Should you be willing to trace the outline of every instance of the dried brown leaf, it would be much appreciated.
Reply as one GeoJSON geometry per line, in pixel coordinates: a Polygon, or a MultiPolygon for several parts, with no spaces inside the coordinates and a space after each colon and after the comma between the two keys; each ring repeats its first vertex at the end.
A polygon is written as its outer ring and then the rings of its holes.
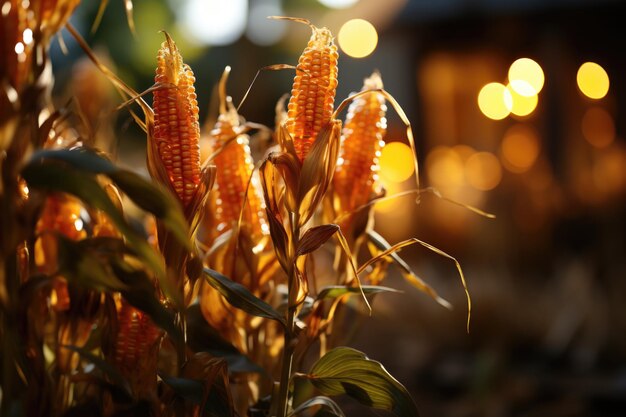
{"type": "MultiPolygon", "coordinates": [[[[460,265],[457,259],[436,247],[421,240],[415,238],[411,238],[393,245],[388,249],[376,256],[372,258],[359,267],[358,273],[362,272],[370,265],[398,251],[403,248],[417,243],[418,244],[432,251],[439,255],[449,259],[454,262],[460,277],[461,281],[467,300],[467,311],[467,331],[469,332],[471,313],[471,299],[464,274],[460,265]]],[[[424,288],[425,292],[440,302],[436,293],[426,284],[413,274],[414,280],[408,281],[419,288],[423,285],[427,285],[424,288]]]]}
{"type": "Polygon", "coordinates": [[[319,248],[339,230],[339,226],[335,224],[327,224],[314,227],[307,230],[299,243],[297,251],[298,256],[304,255],[313,252],[319,248]]]}
{"type": "Polygon", "coordinates": [[[339,240],[341,248],[342,248],[348,260],[352,270],[354,278],[356,282],[362,297],[368,309],[370,316],[372,312],[372,309],[363,290],[361,282],[359,276],[359,271],[356,267],[356,262],[352,254],[348,243],[340,228],[337,231],[337,239],[339,240]]]}
{"type": "Polygon", "coordinates": [[[341,120],[334,120],[321,130],[309,153],[304,160],[298,186],[297,199],[299,214],[299,226],[304,225],[316,211],[317,207],[323,198],[332,180],[340,147],[341,120]]]}

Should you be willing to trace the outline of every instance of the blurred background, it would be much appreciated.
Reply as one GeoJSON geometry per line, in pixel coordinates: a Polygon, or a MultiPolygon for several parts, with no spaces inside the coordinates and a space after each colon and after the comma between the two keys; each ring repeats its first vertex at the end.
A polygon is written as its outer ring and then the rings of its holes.
{"type": "MultiPolygon", "coordinates": [[[[100,2],[83,2],[71,21],[122,79],[141,92],[153,84],[156,52],[164,37],[157,31],[168,30],[195,73],[202,119],[209,116],[212,91],[226,65],[233,67],[228,87],[235,103],[239,103],[259,68],[276,63],[295,64],[311,33],[305,25],[265,19],[271,14],[304,17],[336,34],[340,50],[338,102],[361,88],[363,79],[376,69],[381,72],[386,89],[398,100],[414,126],[422,183],[436,188],[446,197],[497,215],[494,221],[426,194],[418,207],[409,195],[376,206],[376,229],[392,243],[415,236],[457,257],[464,269],[473,302],[471,332],[465,332],[466,302],[453,262],[414,246],[401,252],[418,273],[456,307],[446,311],[392,274],[387,285],[405,289],[405,295],[383,295],[376,300],[374,317],[364,319],[354,344],[382,363],[412,392],[423,416],[626,416],[626,79],[625,2],[604,0],[138,0],[134,1],[135,35],[126,22],[123,1],[111,1],[96,32],[91,30],[100,2]]],[[[106,82],[98,78],[66,32],[52,50],[58,100],[64,102],[73,96],[100,109],[120,103],[106,82]],[[95,97],[70,80],[84,80],[83,85],[101,88],[110,100],[95,97]]],[[[390,108],[386,141],[399,143],[386,149],[381,158],[381,178],[390,195],[416,187],[407,147],[403,123],[390,108]]],[[[241,111],[247,120],[273,126],[275,102],[291,89],[292,71],[270,71],[261,73],[241,111]]],[[[145,139],[128,112],[117,112],[117,152],[123,164],[144,167],[145,139]]],[[[368,411],[346,399],[347,415],[385,415],[368,411]]]]}

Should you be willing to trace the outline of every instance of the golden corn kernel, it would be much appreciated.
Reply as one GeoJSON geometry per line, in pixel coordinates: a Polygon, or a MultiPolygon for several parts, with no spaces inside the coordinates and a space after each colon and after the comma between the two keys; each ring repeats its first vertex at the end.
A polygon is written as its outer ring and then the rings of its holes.
{"type": "MultiPolygon", "coordinates": [[[[384,95],[374,92],[359,97],[352,102],[349,108],[342,134],[342,146],[333,182],[336,195],[339,197],[343,211],[350,211],[368,202],[375,188],[378,177],[379,165],[378,159],[384,144],[383,138],[386,132],[386,108],[384,95]]],[[[362,91],[374,89],[381,89],[383,85],[379,74],[375,73],[366,80],[362,91]]]]}
{"type": "Polygon", "coordinates": [[[232,108],[230,113],[222,113],[210,135],[211,147],[215,150],[223,148],[213,161],[217,168],[217,174],[214,186],[211,192],[211,198],[209,208],[213,218],[212,239],[229,229],[238,221],[241,210],[244,204],[246,189],[251,176],[252,178],[248,192],[243,213],[242,224],[247,226],[255,238],[267,233],[268,228],[266,224],[264,207],[258,176],[253,174],[254,166],[249,146],[249,137],[245,134],[237,134],[235,128],[238,123],[238,116],[232,108]]]}
{"type": "Polygon", "coordinates": [[[200,181],[200,172],[199,127],[198,116],[199,110],[194,86],[195,78],[190,67],[182,62],[182,58],[173,41],[168,37],[167,41],[163,43],[159,51],[155,82],[164,86],[154,92],[154,127],[153,138],[156,142],[159,156],[168,174],[170,183],[185,206],[191,200],[200,181]]]}
{"type": "Polygon", "coordinates": [[[313,28],[313,33],[299,60],[288,106],[288,118],[286,124],[287,128],[293,139],[296,152],[301,161],[305,158],[321,129],[330,122],[332,116],[337,83],[338,68],[337,64],[338,56],[337,48],[333,41],[333,36],[327,28],[313,28]]]}

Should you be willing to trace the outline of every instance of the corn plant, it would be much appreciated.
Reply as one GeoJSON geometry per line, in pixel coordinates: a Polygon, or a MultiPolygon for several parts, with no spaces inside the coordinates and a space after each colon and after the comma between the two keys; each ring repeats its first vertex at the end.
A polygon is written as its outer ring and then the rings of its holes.
{"type": "MultiPolygon", "coordinates": [[[[387,104],[392,104],[406,125],[408,139],[415,150],[410,123],[392,96],[383,89],[381,74],[373,73],[361,90],[334,107],[338,75],[338,53],[331,32],[301,19],[287,18],[309,25],[313,33],[296,66],[276,65],[296,70],[287,110],[278,105],[274,136],[276,144],[262,161],[253,161],[249,146],[254,129],[270,130],[241,117],[227,93],[228,67],[219,83],[219,113],[215,126],[200,129],[195,77],[169,34],[155,54],[155,83],[147,92],[137,93],[104,64],[67,20],[79,1],[9,0],[2,7],[0,123],[1,216],[0,255],[0,415],[197,416],[254,416],[345,415],[331,397],[345,394],[370,407],[388,410],[399,416],[417,416],[417,408],[406,389],[378,363],[357,350],[337,344],[355,297],[367,312],[377,294],[398,292],[382,285],[389,263],[394,263],[410,283],[442,304],[448,306],[396,253],[402,247],[417,243],[453,260],[466,284],[457,260],[417,238],[391,245],[374,230],[372,207],[386,195],[377,177],[379,155],[384,144],[387,104]],[[96,147],[95,133],[84,123],[95,117],[80,104],[55,109],[50,100],[52,81],[47,51],[51,38],[64,25],[82,48],[94,67],[106,76],[123,99],[118,109],[139,107],[129,112],[146,134],[149,180],[115,165],[105,150],[96,147]],[[331,285],[314,268],[313,254],[322,248],[334,257],[331,285]],[[144,211],[144,230],[133,227],[123,210],[127,199],[144,211]],[[211,156],[201,161],[199,141],[208,140],[211,156]],[[371,258],[359,263],[357,255],[364,246],[371,258]],[[152,107],[142,97],[152,93],[152,107]],[[349,106],[344,125],[339,116],[349,106]]],[[[102,1],[95,28],[107,3],[102,1]]]]}

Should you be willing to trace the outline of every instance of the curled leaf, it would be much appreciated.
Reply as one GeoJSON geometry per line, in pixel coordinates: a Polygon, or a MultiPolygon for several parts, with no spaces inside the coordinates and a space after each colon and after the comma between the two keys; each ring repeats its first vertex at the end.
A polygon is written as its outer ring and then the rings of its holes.
{"type": "Polygon", "coordinates": [[[444,307],[450,309],[452,308],[451,304],[446,300],[438,295],[435,289],[430,286],[417,275],[413,271],[410,266],[406,263],[385,239],[375,231],[372,230],[367,232],[368,239],[380,250],[384,252],[376,257],[380,256],[384,257],[389,256],[400,269],[405,279],[412,285],[432,298],[438,303],[444,307]]]}
{"type": "MultiPolygon", "coordinates": [[[[471,316],[471,299],[464,274],[460,264],[457,259],[436,247],[421,240],[414,238],[412,238],[398,243],[390,247],[380,254],[364,263],[359,269],[359,273],[373,263],[391,254],[396,252],[402,248],[408,246],[415,244],[418,244],[428,249],[437,254],[453,261],[459,274],[461,281],[467,300],[467,331],[469,331],[471,316]]],[[[421,280],[416,276],[412,276],[417,280],[410,281],[414,286],[416,282],[419,284],[421,280]]],[[[425,292],[429,293],[427,289],[431,287],[425,287],[425,292]]],[[[437,301],[441,303],[440,299],[434,297],[437,301]]],[[[449,303],[445,300],[444,306],[449,303]]]]}

